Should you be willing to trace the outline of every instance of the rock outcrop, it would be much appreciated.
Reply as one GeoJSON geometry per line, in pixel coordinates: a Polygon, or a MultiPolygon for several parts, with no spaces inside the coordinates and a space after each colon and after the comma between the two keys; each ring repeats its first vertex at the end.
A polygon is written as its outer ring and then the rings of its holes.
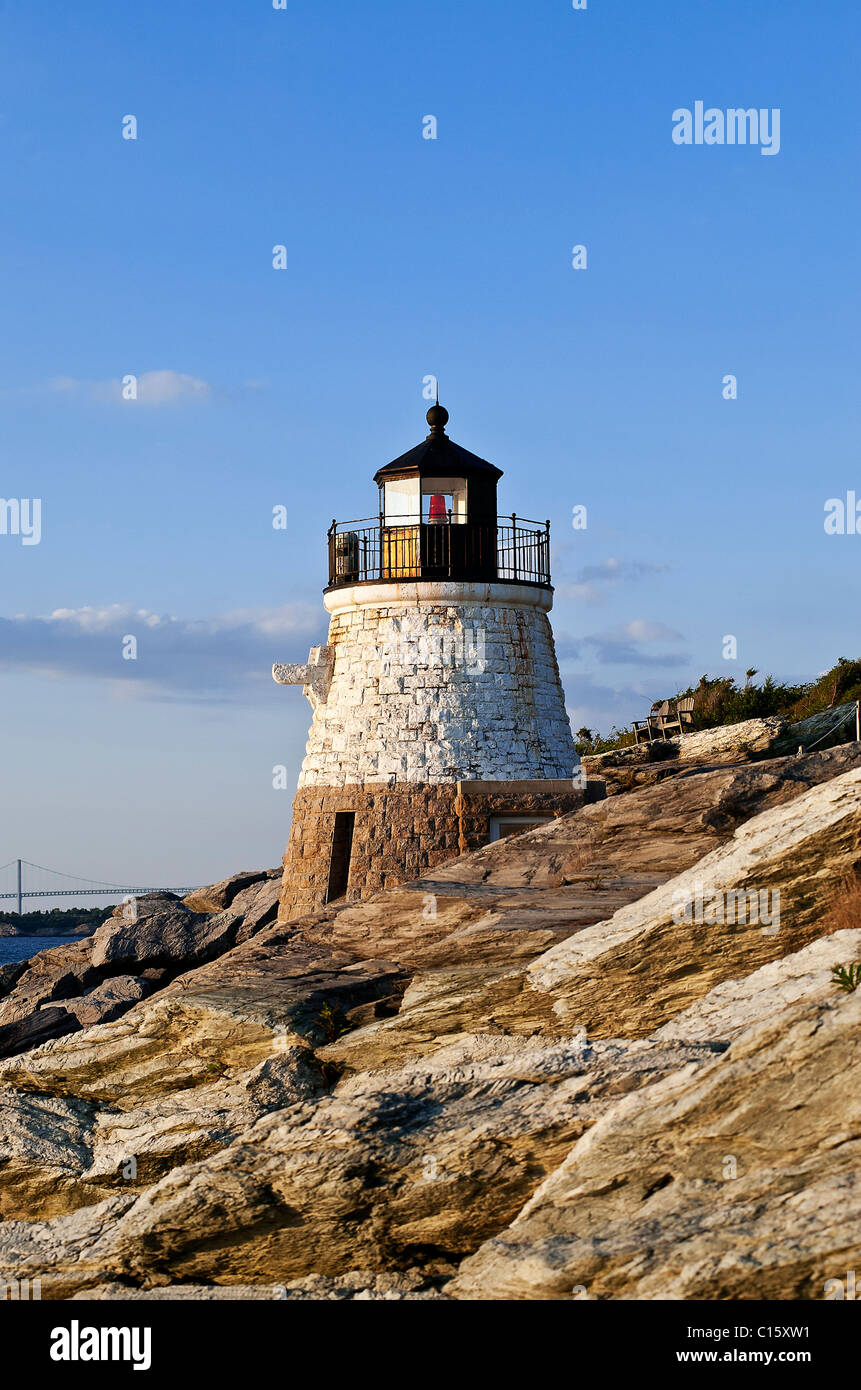
{"type": "Polygon", "coordinates": [[[150,994],[153,985],[143,976],[129,974],[109,978],[83,996],[67,1000],[64,1007],[84,1027],[104,1022],[109,1022],[123,1013],[130,1007],[150,994]]]}
{"type": "Polygon", "coordinates": [[[593,784],[609,795],[651,784],[695,767],[771,759],[786,755],[822,751],[848,743],[856,738],[856,706],[851,703],[822,711],[800,722],[792,723],[779,716],[757,718],[686,734],[670,739],[659,738],[582,758],[582,765],[593,784]]]}
{"type": "Polygon", "coordinates": [[[273,879],[280,889],[281,869],[275,868],[262,874],[258,871],[242,871],[208,887],[196,890],[182,899],[183,904],[195,913],[217,913],[231,907],[245,917],[257,905],[256,917],[262,909],[268,920],[274,915],[271,910],[271,886],[273,879]]]}
{"type": "Polygon", "coordinates": [[[91,961],[92,943],[89,938],[71,945],[65,944],[48,949],[25,961],[16,963],[17,969],[6,976],[7,988],[0,1000],[0,1028],[26,1018],[37,1010],[50,1003],[81,996],[86,986],[100,978],[91,961]]]}
{"type": "Polygon", "coordinates": [[[98,1023],[109,1022],[168,981],[248,940],[276,918],[280,885],[280,871],[245,872],[181,901],[170,893],[150,893],[120,905],[91,937],[43,950],[30,959],[0,968],[0,1058],[20,1052],[42,1041],[98,1023]]]}
{"type": "Polygon", "coordinates": [[[831,971],[860,957],[861,927],[833,931],[827,901],[861,866],[861,747],[851,744],[812,754],[689,767],[448,863],[422,879],[352,907],[333,907],[284,924],[274,922],[277,876],[235,876],[189,902],[146,903],[137,923],[111,918],[90,954],[29,963],[1,1000],[12,1028],[72,1019],[76,1028],[0,1061],[0,1274],[42,1279],[42,1298],[111,1297],[396,1298],[814,1298],[860,1256],[858,1049],[861,994],[838,990],[831,971]]]}
{"type": "Polygon", "coordinates": [[[700,1068],[688,1067],[619,1103],[575,1145],[565,1162],[536,1192],[513,1224],[464,1263],[448,1292],[457,1298],[663,1298],[716,1299],[823,1298],[827,1280],[855,1267],[861,1254],[861,1095],[848,1081],[861,1067],[861,994],[813,1004],[804,1001],[741,1032],[726,1054],[700,1068]]]}

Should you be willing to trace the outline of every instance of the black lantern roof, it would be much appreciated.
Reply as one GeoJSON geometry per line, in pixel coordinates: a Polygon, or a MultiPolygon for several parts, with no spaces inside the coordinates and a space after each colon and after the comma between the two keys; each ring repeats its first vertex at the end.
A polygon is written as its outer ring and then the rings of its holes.
{"type": "Polygon", "coordinates": [[[458,477],[481,475],[489,481],[497,481],[502,475],[502,470],[457,444],[446,435],[445,428],[449,418],[448,411],[437,402],[428,411],[426,416],[430,432],[424,441],[377,471],[373,480],[380,484],[391,478],[407,475],[458,477]]]}
{"type": "Polygon", "coordinates": [[[409,581],[501,582],[550,588],[549,525],[512,516],[497,516],[497,483],[503,471],[452,441],[445,432],[449,412],[437,402],[426,412],[430,435],[420,444],[378,470],[374,478],[380,489],[378,517],[349,522],[333,521],[329,531],[329,589],[349,585],[409,581]],[[446,494],[451,504],[445,509],[446,494]]]}

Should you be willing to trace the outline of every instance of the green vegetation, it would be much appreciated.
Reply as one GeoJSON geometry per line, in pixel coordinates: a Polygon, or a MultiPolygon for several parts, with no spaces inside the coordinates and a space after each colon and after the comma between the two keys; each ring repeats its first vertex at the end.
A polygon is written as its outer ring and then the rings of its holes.
{"type": "Polygon", "coordinates": [[[26,912],[19,916],[16,912],[0,911],[0,925],[13,925],[21,935],[58,934],[94,931],[111,914],[114,904],[103,907],[56,909],[45,911],[26,912]]]}
{"type": "Polygon", "coordinates": [[[626,731],[614,726],[606,736],[602,736],[596,731],[585,728],[578,730],[575,736],[575,750],[582,756],[589,754],[597,754],[625,747],[634,742],[633,734],[630,730],[626,731]]]}
{"type": "Polygon", "coordinates": [[[345,1033],[351,1031],[352,1026],[341,1009],[332,1007],[331,1003],[326,1002],[322,1006],[318,1014],[313,1021],[323,1033],[325,1043],[332,1042],[345,1033]]]}
{"type": "MultiPolygon", "coordinates": [[[[829,708],[861,698],[861,659],[851,660],[841,657],[833,668],[813,681],[795,685],[776,681],[770,674],[758,685],[753,680],[760,673],[754,668],[748,668],[743,686],[739,686],[734,678],[702,676],[698,684],[676,692],[669,698],[680,699],[690,696],[696,698],[692,728],[698,730],[733,724],[749,719],[779,715],[791,723],[798,722],[829,708]]],[[[635,741],[632,731],[615,728],[605,737],[585,727],[577,731],[574,744],[580,756],[610,751],[628,746],[635,741]]],[[[631,716],[644,718],[647,707],[631,716]]]]}
{"type": "Polygon", "coordinates": [[[861,983],[861,963],[853,963],[848,966],[836,965],[832,968],[832,983],[846,992],[854,992],[861,983]]]}

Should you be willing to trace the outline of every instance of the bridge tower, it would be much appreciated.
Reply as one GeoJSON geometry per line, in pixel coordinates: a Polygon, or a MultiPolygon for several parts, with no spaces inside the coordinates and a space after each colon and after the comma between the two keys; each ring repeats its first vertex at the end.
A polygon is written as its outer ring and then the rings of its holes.
{"type": "Polygon", "coordinates": [[[280,920],[284,921],[338,899],[353,900],[414,877],[454,856],[528,825],[572,809],[584,800],[548,616],[552,603],[549,560],[549,524],[497,516],[498,468],[455,443],[445,432],[449,414],[438,402],[426,412],[430,433],[422,443],[376,472],[378,515],[362,522],[332,523],[329,533],[329,582],[323,600],[330,619],[327,645],[312,649],[306,665],[272,667],[276,682],[301,685],[314,710],[284,864],[280,920]]]}

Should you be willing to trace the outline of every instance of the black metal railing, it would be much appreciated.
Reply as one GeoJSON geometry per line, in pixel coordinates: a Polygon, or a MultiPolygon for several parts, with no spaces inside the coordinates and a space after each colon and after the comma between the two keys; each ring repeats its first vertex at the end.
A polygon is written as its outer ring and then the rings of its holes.
{"type": "Polygon", "coordinates": [[[550,586],[549,521],[540,523],[512,516],[474,521],[453,520],[450,513],[447,520],[387,524],[378,517],[343,523],[333,522],[328,533],[329,555],[329,587],[361,583],[415,579],[448,579],[468,581],[501,581],[550,586]]]}

